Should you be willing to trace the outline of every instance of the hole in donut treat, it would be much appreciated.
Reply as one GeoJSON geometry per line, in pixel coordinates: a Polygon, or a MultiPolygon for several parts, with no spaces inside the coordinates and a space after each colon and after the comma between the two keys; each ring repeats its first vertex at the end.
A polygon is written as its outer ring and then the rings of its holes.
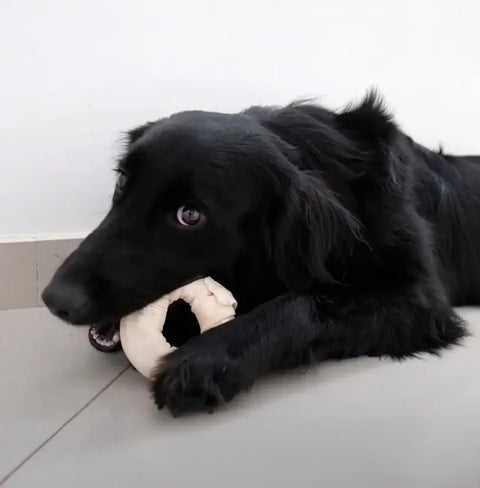
{"type": "Polygon", "coordinates": [[[171,304],[168,311],[163,329],[163,334],[168,343],[172,346],[179,347],[192,337],[200,333],[200,328],[197,320],[194,314],[191,312],[190,305],[182,300],[178,300],[171,304]]]}

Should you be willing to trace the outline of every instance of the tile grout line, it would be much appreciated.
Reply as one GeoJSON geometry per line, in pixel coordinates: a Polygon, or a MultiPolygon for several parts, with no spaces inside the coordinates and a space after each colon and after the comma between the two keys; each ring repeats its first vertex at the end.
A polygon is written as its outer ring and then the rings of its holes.
{"type": "Polygon", "coordinates": [[[74,420],[85,410],[103,393],[119,379],[130,367],[130,364],[122,370],[77,411],[62,424],[46,439],[38,446],[24,459],[3,477],[0,480],[0,487],[7,481],[22,467],[66,427],[74,420]]]}

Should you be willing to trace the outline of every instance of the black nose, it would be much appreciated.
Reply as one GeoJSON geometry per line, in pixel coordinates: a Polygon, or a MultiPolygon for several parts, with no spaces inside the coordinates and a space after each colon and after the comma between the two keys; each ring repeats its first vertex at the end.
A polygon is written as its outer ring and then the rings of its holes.
{"type": "Polygon", "coordinates": [[[84,321],[88,311],[88,305],[89,301],[87,295],[81,286],[62,280],[52,281],[45,289],[42,293],[42,300],[52,313],[62,319],[73,324],[79,324],[84,321]]]}

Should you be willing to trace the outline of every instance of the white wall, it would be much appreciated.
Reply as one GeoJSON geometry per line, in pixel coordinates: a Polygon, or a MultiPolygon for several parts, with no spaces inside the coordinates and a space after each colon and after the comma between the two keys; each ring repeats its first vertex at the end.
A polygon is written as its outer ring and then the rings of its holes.
{"type": "Polygon", "coordinates": [[[0,1],[0,238],[13,234],[82,233],[94,227],[107,209],[112,187],[112,168],[122,130],[178,110],[195,108],[234,112],[251,104],[279,104],[304,96],[317,96],[330,107],[339,107],[375,84],[383,92],[404,129],[428,146],[442,142],[448,151],[480,152],[480,37],[478,0],[328,0],[156,1],[128,0],[4,0],[0,1]]]}

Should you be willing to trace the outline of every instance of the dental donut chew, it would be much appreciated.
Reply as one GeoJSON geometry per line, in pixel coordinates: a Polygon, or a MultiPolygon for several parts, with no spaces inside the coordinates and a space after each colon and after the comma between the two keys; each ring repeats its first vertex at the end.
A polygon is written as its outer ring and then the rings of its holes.
{"type": "Polygon", "coordinates": [[[190,283],[167,294],[143,308],[121,319],[120,324],[120,339],[123,350],[133,366],[144,376],[151,379],[151,372],[158,363],[161,357],[176,349],[168,343],[162,332],[169,306],[177,300],[182,300],[189,304],[199,324],[201,333],[226,322],[234,318],[237,303],[231,292],[211,278],[207,277],[190,283]]]}

